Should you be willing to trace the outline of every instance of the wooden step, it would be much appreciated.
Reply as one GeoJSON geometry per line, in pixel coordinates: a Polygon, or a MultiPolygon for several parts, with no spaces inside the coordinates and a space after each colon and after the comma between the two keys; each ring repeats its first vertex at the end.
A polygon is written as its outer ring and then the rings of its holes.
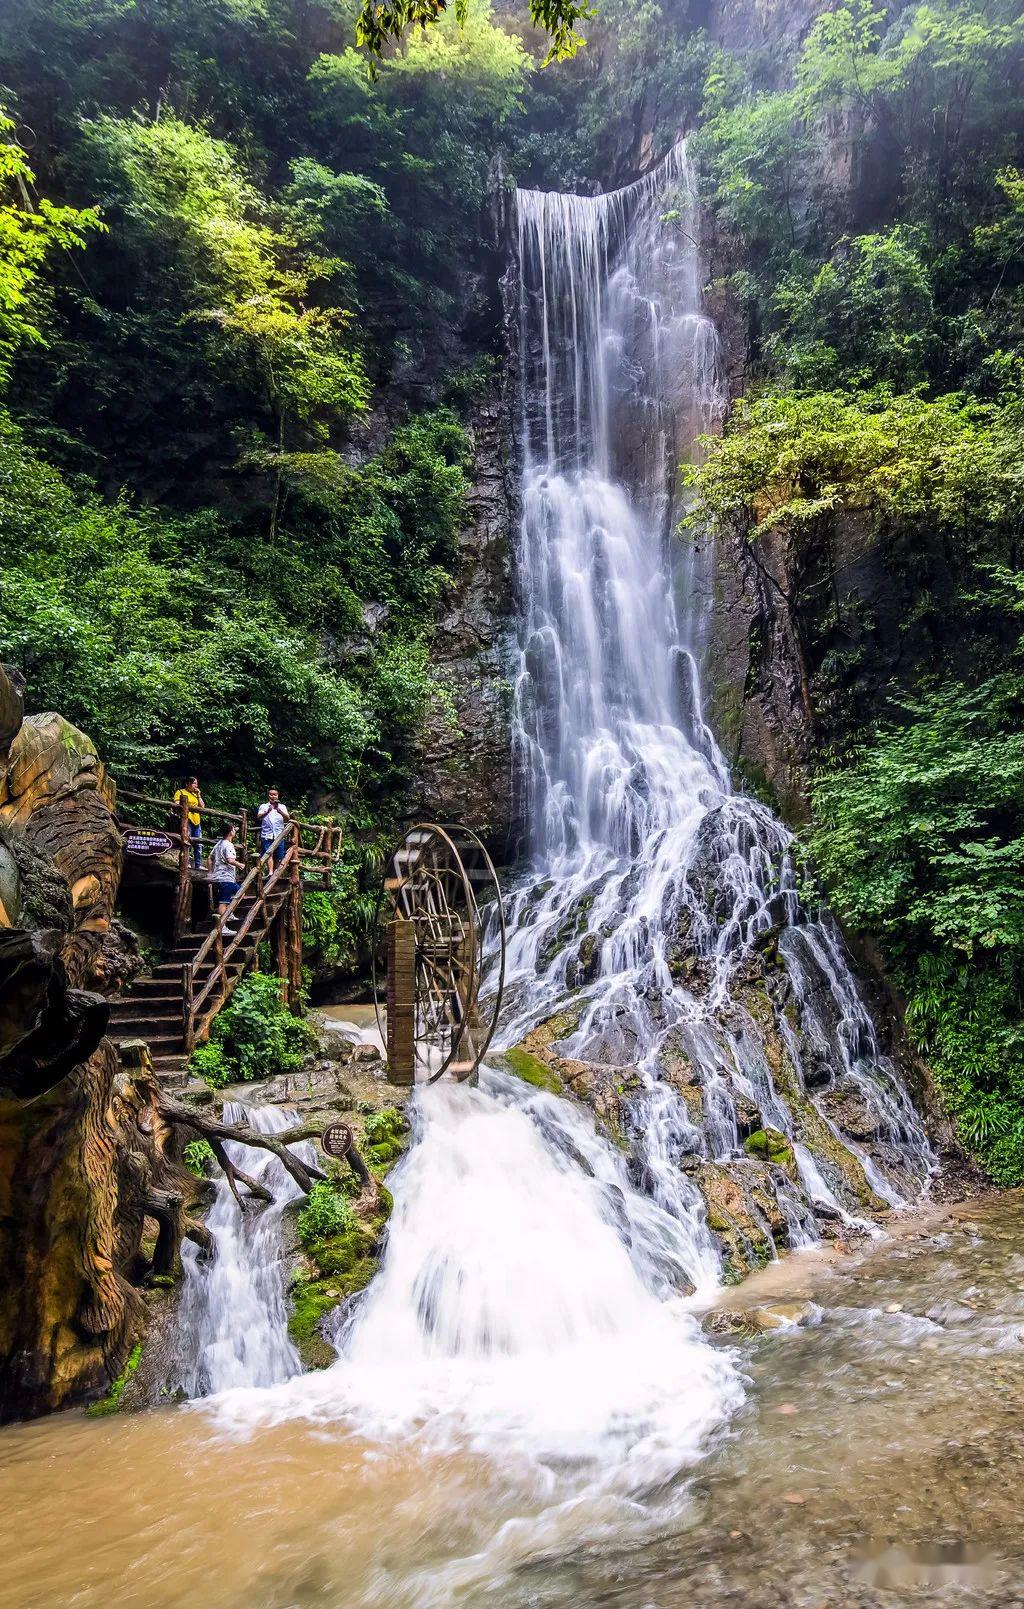
{"type": "Polygon", "coordinates": [[[111,1002],[111,1010],[114,1015],[128,1010],[134,1014],[141,1012],[159,1012],[167,1009],[181,998],[181,992],[180,988],[165,988],[159,992],[148,991],[144,994],[131,993],[116,997],[111,1002]]]}
{"type": "Polygon", "coordinates": [[[130,1019],[111,1019],[108,1025],[108,1034],[115,1038],[123,1038],[138,1037],[148,1039],[153,1036],[180,1035],[183,1031],[183,1015],[180,1005],[178,1010],[160,1017],[149,1017],[130,1019]]]}

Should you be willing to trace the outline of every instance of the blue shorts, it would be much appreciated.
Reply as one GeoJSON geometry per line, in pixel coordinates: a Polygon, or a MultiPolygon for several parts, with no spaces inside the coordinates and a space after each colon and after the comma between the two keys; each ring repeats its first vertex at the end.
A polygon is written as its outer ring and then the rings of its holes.
{"type": "Polygon", "coordinates": [[[230,881],[217,881],[214,885],[216,903],[229,903],[239,891],[241,884],[236,880],[230,881]]]}

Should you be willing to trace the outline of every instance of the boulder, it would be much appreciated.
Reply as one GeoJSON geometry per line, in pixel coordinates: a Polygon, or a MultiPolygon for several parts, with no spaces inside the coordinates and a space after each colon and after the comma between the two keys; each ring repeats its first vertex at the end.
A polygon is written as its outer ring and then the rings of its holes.
{"type": "Polygon", "coordinates": [[[796,1183],[798,1177],[796,1161],[792,1145],[786,1137],[776,1129],[767,1126],[751,1132],[743,1142],[744,1151],[749,1155],[776,1166],[782,1167],[796,1183]]]}

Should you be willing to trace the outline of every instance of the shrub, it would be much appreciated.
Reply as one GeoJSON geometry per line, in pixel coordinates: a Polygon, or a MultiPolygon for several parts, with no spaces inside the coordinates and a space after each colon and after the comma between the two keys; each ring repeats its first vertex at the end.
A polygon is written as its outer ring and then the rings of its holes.
{"type": "Polygon", "coordinates": [[[186,1168],[196,1176],[201,1178],[206,1177],[208,1165],[215,1160],[213,1151],[208,1141],[200,1139],[190,1142],[185,1148],[183,1158],[186,1168]]]}
{"type": "Polygon", "coordinates": [[[298,1215],[298,1230],[301,1243],[307,1248],[319,1241],[341,1234],[353,1231],[357,1226],[353,1211],[349,1203],[329,1182],[321,1181],[315,1183],[298,1215]]]}
{"type": "Polygon", "coordinates": [[[219,1044],[208,1042],[195,1046],[190,1059],[190,1069],[214,1088],[219,1088],[231,1082],[232,1070],[225,1057],[223,1049],[219,1044]]]}
{"type": "Polygon", "coordinates": [[[294,1016],[281,1001],[279,979],[261,974],[253,974],[239,985],[227,1006],[213,1022],[209,1044],[197,1047],[191,1058],[192,1068],[216,1088],[234,1080],[247,1081],[300,1070],[305,1054],[316,1044],[316,1034],[307,1022],[294,1016]]]}

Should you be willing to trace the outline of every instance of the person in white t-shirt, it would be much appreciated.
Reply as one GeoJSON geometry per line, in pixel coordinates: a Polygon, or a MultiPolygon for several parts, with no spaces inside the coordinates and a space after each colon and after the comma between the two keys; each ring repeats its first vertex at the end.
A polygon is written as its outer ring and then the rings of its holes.
{"type": "MultiPolygon", "coordinates": [[[[257,816],[259,825],[260,851],[261,856],[267,852],[284,827],[291,818],[288,808],[281,802],[278,790],[272,787],[268,791],[267,800],[258,807],[257,816]]],[[[281,861],[285,852],[286,842],[282,841],[275,853],[275,861],[281,861]]]]}

